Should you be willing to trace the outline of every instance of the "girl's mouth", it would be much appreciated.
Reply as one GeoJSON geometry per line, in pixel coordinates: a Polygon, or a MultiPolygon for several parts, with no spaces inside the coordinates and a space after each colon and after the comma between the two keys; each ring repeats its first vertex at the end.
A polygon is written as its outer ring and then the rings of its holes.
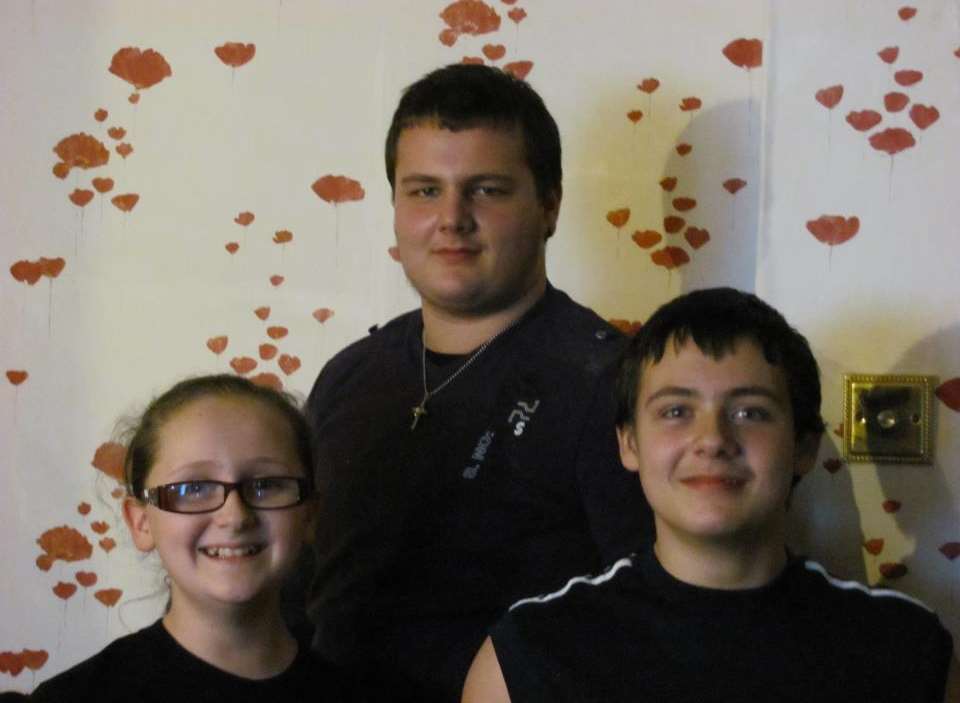
{"type": "Polygon", "coordinates": [[[198,551],[211,558],[224,559],[251,556],[260,552],[264,549],[264,545],[248,545],[241,547],[200,547],[198,551]]]}

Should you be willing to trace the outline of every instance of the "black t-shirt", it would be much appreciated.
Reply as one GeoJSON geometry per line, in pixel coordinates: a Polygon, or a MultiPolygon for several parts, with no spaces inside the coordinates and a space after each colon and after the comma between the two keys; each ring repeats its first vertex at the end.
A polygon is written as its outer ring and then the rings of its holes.
{"type": "Polygon", "coordinates": [[[674,703],[753,702],[938,703],[942,701],[952,648],[951,637],[931,611],[903,595],[832,578],[815,562],[793,559],[777,579],[763,588],[735,591],[700,588],[673,579],[649,550],[639,556],[623,559],[599,576],[574,579],[558,592],[516,603],[492,630],[491,637],[513,703],[612,703],[659,700],[674,703]]]}
{"type": "MultiPolygon", "coordinates": [[[[556,587],[572,574],[599,568],[650,540],[652,521],[637,478],[621,466],[615,438],[613,382],[623,337],[601,319],[550,287],[543,298],[513,327],[505,332],[427,404],[427,413],[411,431],[412,412],[423,396],[421,313],[406,314],[339,353],[323,370],[308,400],[308,413],[317,437],[321,515],[317,544],[318,573],[308,605],[317,627],[315,646],[326,659],[375,673],[392,691],[409,690],[413,700],[457,701],[466,671],[489,626],[518,598],[556,587]]],[[[434,389],[466,360],[434,356],[429,360],[428,387],[434,389]]]]}
{"type": "Polygon", "coordinates": [[[294,662],[283,672],[269,679],[257,680],[243,678],[216,668],[193,655],[177,643],[159,620],[149,627],[114,641],[99,653],[41,684],[31,695],[31,700],[49,703],[92,701],[99,703],[183,703],[214,700],[235,703],[273,703],[311,701],[337,703],[355,700],[337,671],[315,658],[306,644],[302,645],[294,662]]]}

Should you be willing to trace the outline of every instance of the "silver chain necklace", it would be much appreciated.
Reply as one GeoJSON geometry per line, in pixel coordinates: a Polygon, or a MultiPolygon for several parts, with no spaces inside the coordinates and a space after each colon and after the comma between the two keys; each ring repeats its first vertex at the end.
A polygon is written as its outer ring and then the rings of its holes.
{"type": "Polygon", "coordinates": [[[422,382],[424,394],[419,404],[411,408],[412,414],[412,423],[410,427],[411,431],[415,429],[421,417],[427,415],[426,405],[429,400],[449,385],[459,376],[470,367],[473,363],[491,344],[515,325],[518,320],[516,320],[486,341],[458,368],[442,382],[432,390],[427,389],[426,352],[425,331],[422,335],[422,352],[421,356],[422,382]]]}

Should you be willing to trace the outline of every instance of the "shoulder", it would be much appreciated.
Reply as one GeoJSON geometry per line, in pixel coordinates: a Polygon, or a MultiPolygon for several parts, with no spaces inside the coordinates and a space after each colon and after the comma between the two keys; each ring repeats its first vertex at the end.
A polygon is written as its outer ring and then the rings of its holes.
{"type": "Polygon", "coordinates": [[[904,685],[904,700],[941,700],[952,657],[953,645],[952,638],[935,613],[921,601],[898,591],[886,588],[872,588],[858,582],[839,579],[828,573],[823,566],[813,560],[799,560],[794,565],[794,607],[805,609],[810,626],[836,650],[843,653],[849,669],[871,669],[878,672],[875,681],[882,682],[891,692],[904,685]],[[924,691],[923,697],[909,698],[908,692],[924,691]]]}
{"type": "MultiPolygon", "coordinates": [[[[633,558],[622,558],[601,573],[574,577],[557,590],[516,601],[490,630],[490,640],[497,664],[496,668],[489,664],[478,675],[483,680],[497,684],[493,689],[499,689],[501,683],[498,674],[513,700],[535,701],[582,700],[581,694],[596,685],[596,674],[602,662],[608,662],[626,647],[628,643],[618,638],[617,627],[623,604],[620,580],[633,568],[633,558]],[[596,636],[600,631],[608,636],[598,640],[596,636]]],[[[592,696],[588,700],[600,700],[592,696]]]]}
{"type": "Polygon", "coordinates": [[[413,324],[419,324],[420,315],[419,311],[410,311],[391,320],[383,325],[376,325],[370,328],[367,335],[343,348],[328,361],[321,372],[321,376],[328,373],[338,375],[373,357],[376,352],[384,348],[401,344],[413,324]]]}
{"type": "Polygon", "coordinates": [[[543,354],[586,367],[587,372],[598,373],[614,366],[626,342],[626,337],[592,310],[573,300],[564,292],[549,285],[543,299],[531,318],[528,328],[530,337],[543,354]]]}
{"type": "Polygon", "coordinates": [[[810,559],[800,559],[795,567],[799,577],[828,597],[849,604],[854,604],[869,608],[888,608],[935,618],[932,610],[921,601],[897,590],[885,588],[871,587],[857,581],[841,579],[831,574],[820,563],[810,559]]]}
{"type": "Polygon", "coordinates": [[[575,301],[563,291],[549,286],[544,296],[541,317],[544,325],[554,334],[587,340],[598,346],[615,346],[625,341],[622,333],[591,309],[575,301]]]}
{"type": "Polygon", "coordinates": [[[44,701],[85,700],[115,700],[109,696],[105,696],[105,682],[110,682],[110,690],[120,692],[132,690],[132,686],[141,676],[143,672],[149,670],[153,659],[162,653],[157,650],[157,645],[162,642],[156,630],[161,625],[156,624],[113,641],[98,653],[44,682],[31,695],[31,700],[44,701]]]}
{"type": "Polygon", "coordinates": [[[395,349],[401,349],[414,327],[419,328],[421,313],[417,310],[406,313],[393,319],[384,325],[371,327],[368,334],[362,338],[350,344],[332,357],[321,370],[308,399],[308,408],[319,402],[333,389],[341,388],[343,384],[355,379],[368,378],[364,372],[371,364],[381,363],[397,356],[383,353],[395,349]]]}
{"type": "Polygon", "coordinates": [[[811,600],[815,609],[834,609],[844,616],[843,620],[854,624],[858,629],[862,627],[873,627],[895,635],[901,642],[912,636],[930,643],[939,643],[949,645],[950,637],[933,610],[921,601],[894,589],[870,587],[856,581],[840,579],[832,575],[818,562],[808,559],[802,559],[795,565],[796,577],[811,600]]]}
{"type": "Polygon", "coordinates": [[[634,567],[634,556],[619,559],[600,573],[581,575],[571,578],[560,588],[554,591],[521,599],[510,606],[508,611],[509,615],[521,617],[532,616],[536,617],[550,610],[562,609],[570,607],[577,608],[583,605],[585,601],[601,601],[609,592],[617,590],[621,582],[634,567]]]}

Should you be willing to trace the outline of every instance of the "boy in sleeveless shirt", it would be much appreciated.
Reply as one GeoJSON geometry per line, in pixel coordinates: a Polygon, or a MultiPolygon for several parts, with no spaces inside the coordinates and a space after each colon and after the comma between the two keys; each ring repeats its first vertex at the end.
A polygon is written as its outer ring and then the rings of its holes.
{"type": "Polygon", "coordinates": [[[623,464],[638,475],[655,516],[656,544],[618,561],[598,576],[573,578],[559,591],[518,601],[494,627],[475,658],[464,688],[464,702],[617,701],[776,701],[927,702],[944,700],[948,671],[952,668],[949,700],[958,700],[951,637],[934,614],[920,603],[902,594],[833,578],[818,563],[790,555],[785,546],[786,511],[793,485],[814,466],[823,428],[818,366],[805,339],[775,310],[754,295],[722,288],[692,292],[661,307],[631,341],[622,361],[618,383],[618,436],[623,464]]]}

